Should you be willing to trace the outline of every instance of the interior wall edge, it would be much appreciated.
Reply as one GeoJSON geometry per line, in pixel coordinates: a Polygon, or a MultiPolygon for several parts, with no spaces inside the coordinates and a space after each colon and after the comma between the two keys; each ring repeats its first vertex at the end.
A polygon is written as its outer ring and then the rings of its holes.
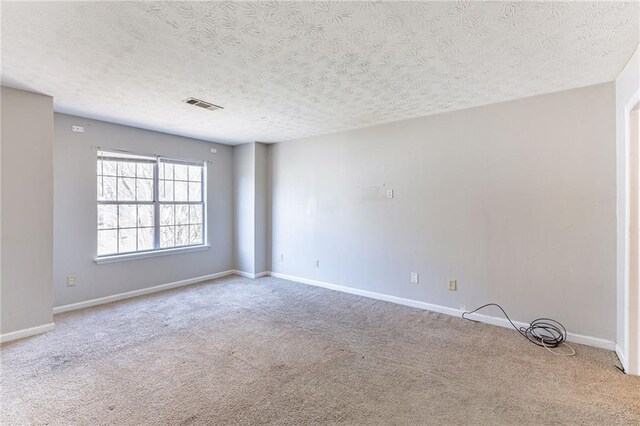
{"type": "Polygon", "coordinates": [[[616,339],[619,349],[619,356],[626,371],[632,374],[640,374],[640,348],[631,341],[640,341],[640,336],[632,337],[630,324],[635,315],[636,320],[640,317],[637,311],[640,301],[635,302],[635,312],[630,312],[634,307],[634,301],[630,300],[630,285],[629,277],[630,263],[629,252],[631,248],[628,229],[629,225],[630,204],[628,199],[630,188],[630,158],[628,134],[630,104],[633,98],[638,96],[640,89],[640,43],[630,59],[615,80],[616,151],[616,213],[617,219],[616,248],[616,339]]]}
{"type": "Polygon", "coordinates": [[[3,86],[1,88],[1,135],[2,155],[0,164],[2,179],[1,197],[2,211],[0,227],[2,236],[0,246],[2,267],[0,271],[0,333],[8,334],[39,327],[52,321],[53,225],[54,186],[53,181],[53,130],[54,126],[53,99],[49,96],[3,86]]]}

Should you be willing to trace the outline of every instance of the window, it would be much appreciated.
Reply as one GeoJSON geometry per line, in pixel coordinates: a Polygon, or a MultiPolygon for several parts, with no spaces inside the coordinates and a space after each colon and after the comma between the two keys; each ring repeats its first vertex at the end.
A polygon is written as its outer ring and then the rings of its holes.
{"type": "Polygon", "coordinates": [[[206,175],[206,168],[204,162],[188,161],[152,156],[144,156],[115,152],[99,151],[97,162],[97,188],[98,216],[97,227],[98,237],[97,251],[98,257],[143,252],[159,251],[178,247],[201,246],[205,244],[205,207],[204,186],[206,175]]]}

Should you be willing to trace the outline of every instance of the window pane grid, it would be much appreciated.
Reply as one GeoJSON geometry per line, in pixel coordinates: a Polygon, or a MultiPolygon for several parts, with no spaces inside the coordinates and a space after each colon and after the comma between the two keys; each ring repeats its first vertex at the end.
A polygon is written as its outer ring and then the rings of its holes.
{"type": "Polygon", "coordinates": [[[204,203],[160,203],[160,246],[163,248],[197,245],[203,244],[203,217],[204,203]]]}
{"type": "Polygon", "coordinates": [[[119,203],[115,204],[98,204],[98,227],[99,241],[98,250],[99,254],[127,253],[145,250],[150,250],[155,247],[153,236],[155,222],[153,204],[130,204],[119,203]]]}
{"type": "Polygon", "coordinates": [[[163,161],[159,165],[160,202],[176,202],[180,203],[189,202],[193,202],[198,203],[203,201],[202,167],[182,164],[175,164],[163,161]]]}
{"type": "Polygon", "coordinates": [[[128,158],[107,157],[99,153],[97,170],[98,184],[98,256],[145,251],[204,244],[204,232],[203,165],[159,160],[153,161],[128,158]]]}

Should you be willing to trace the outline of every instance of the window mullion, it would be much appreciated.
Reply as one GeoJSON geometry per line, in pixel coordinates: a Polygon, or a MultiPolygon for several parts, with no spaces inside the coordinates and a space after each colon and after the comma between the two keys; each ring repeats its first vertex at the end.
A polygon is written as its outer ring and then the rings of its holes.
{"type": "Polygon", "coordinates": [[[120,214],[119,183],[118,185],[119,180],[118,176],[119,172],[119,164],[120,163],[116,162],[115,193],[115,199],[118,203],[116,209],[116,252],[120,254],[120,224],[119,222],[120,214]]]}
{"type": "Polygon", "coordinates": [[[160,249],[160,215],[159,192],[159,159],[157,159],[154,168],[154,249],[160,249]]]}

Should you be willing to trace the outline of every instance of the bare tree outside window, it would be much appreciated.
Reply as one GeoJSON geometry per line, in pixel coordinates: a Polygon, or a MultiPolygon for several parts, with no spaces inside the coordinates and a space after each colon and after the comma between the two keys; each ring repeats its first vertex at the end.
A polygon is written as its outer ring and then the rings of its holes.
{"type": "Polygon", "coordinates": [[[98,218],[97,223],[98,237],[97,252],[98,256],[106,256],[159,250],[180,247],[204,245],[205,209],[204,185],[206,173],[206,168],[203,162],[188,161],[104,151],[99,151],[97,162],[97,186],[98,218]]]}

